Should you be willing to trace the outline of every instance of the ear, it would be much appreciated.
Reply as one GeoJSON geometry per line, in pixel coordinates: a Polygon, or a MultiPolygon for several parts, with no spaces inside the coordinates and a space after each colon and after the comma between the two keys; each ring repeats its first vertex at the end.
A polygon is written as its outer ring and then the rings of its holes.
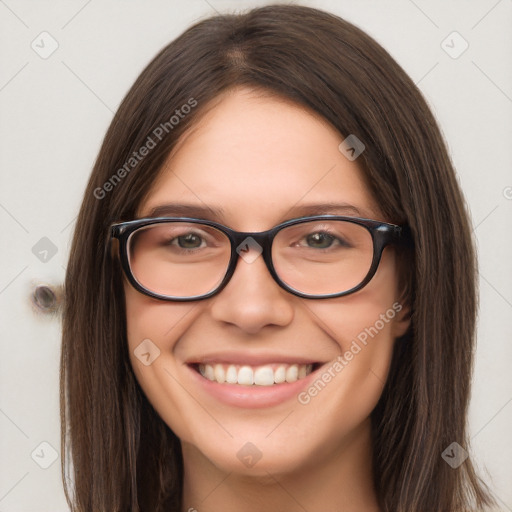
{"type": "Polygon", "coordinates": [[[393,320],[392,333],[394,339],[399,338],[406,334],[411,325],[412,319],[412,315],[414,311],[414,282],[413,269],[411,265],[411,260],[414,261],[411,253],[408,249],[407,251],[399,253],[397,262],[399,269],[399,273],[396,292],[396,300],[393,305],[396,314],[393,320]]]}
{"type": "Polygon", "coordinates": [[[404,335],[410,327],[411,321],[412,309],[409,301],[405,300],[401,300],[395,302],[392,307],[396,314],[393,320],[392,334],[395,339],[400,337],[404,335]]]}

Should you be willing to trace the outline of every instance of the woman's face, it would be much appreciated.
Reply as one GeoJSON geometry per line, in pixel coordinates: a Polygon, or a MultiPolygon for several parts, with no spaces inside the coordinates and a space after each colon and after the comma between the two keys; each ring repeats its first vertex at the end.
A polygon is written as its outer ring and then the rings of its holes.
{"type": "MultiPolygon", "coordinates": [[[[352,446],[369,445],[369,415],[379,399],[387,376],[395,337],[402,335],[408,326],[399,298],[397,266],[392,248],[386,248],[376,274],[365,288],[348,296],[329,299],[304,299],[288,293],[273,280],[261,256],[239,259],[234,275],[222,292],[208,299],[185,303],[161,301],[147,297],[125,283],[129,352],[135,375],[155,410],[181,440],[185,456],[207,459],[224,471],[257,474],[290,472],[341,454],[352,446]],[[205,365],[206,372],[215,375],[233,371],[271,367],[275,375],[289,373],[291,381],[297,364],[298,380],[266,386],[218,383],[199,373],[198,364],[205,365]]],[[[221,210],[213,220],[239,231],[263,231],[293,217],[328,213],[385,220],[369,192],[356,160],[350,162],[338,148],[343,138],[324,120],[288,102],[239,88],[226,95],[183,139],[168,159],[156,183],[137,213],[140,217],[153,216],[155,209],[167,205],[190,205],[199,211],[189,215],[201,218],[221,210]]],[[[180,210],[170,208],[160,216],[179,216],[180,210]]]]}

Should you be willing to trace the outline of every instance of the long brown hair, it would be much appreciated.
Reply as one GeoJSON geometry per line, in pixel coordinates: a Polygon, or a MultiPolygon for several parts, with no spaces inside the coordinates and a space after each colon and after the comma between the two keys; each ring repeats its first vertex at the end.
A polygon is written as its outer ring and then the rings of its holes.
{"type": "Polygon", "coordinates": [[[153,409],[137,384],[128,359],[122,277],[118,260],[112,258],[108,227],[114,221],[131,220],[174,144],[220,94],[238,85],[256,88],[290,100],[321,115],[344,136],[355,134],[367,146],[360,159],[369,186],[386,217],[409,225],[415,249],[401,257],[412,321],[408,333],[396,342],[391,371],[380,401],[372,414],[375,488],[383,512],[455,511],[482,510],[492,501],[484,484],[477,478],[469,458],[455,470],[442,459],[441,453],[454,441],[468,450],[466,423],[473,355],[476,308],[475,257],[466,209],[445,144],[435,121],[419,90],[389,54],[367,34],[341,18],[312,8],[275,4],[237,15],[220,15],[197,23],[161,51],[143,71],[122,102],[105,137],[86,190],[75,231],[66,277],[61,374],[62,471],[66,496],[73,511],[131,511],[180,510],[183,471],[179,440],[153,409]],[[139,160],[141,147],[151,146],[139,160]],[[170,119],[179,110],[179,121],[170,119]]]}

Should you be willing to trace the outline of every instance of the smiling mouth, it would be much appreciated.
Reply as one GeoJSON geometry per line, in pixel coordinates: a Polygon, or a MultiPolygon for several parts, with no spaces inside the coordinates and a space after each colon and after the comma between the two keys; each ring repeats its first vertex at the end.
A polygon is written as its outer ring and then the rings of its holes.
{"type": "Polygon", "coordinates": [[[244,386],[272,386],[277,384],[292,383],[305,378],[317,368],[320,364],[285,364],[281,363],[269,364],[258,366],[226,364],[215,363],[217,364],[197,364],[193,365],[194,369],[203,377],[207,380],[221,384],[236,384],[244,386]]]}

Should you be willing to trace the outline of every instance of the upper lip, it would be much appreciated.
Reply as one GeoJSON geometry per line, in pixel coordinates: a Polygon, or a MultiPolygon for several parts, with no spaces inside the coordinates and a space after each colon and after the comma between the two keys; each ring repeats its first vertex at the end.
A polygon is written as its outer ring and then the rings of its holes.
{"type": "Polygon", "coordinates": [[[280,354],[252,354],[245,352],[217,352],[189,358],[184,362],[187,364],[227,364],[257,366],[274,363],[293,364],[312,364],[320,362],[312,358],[280,354]]]}

